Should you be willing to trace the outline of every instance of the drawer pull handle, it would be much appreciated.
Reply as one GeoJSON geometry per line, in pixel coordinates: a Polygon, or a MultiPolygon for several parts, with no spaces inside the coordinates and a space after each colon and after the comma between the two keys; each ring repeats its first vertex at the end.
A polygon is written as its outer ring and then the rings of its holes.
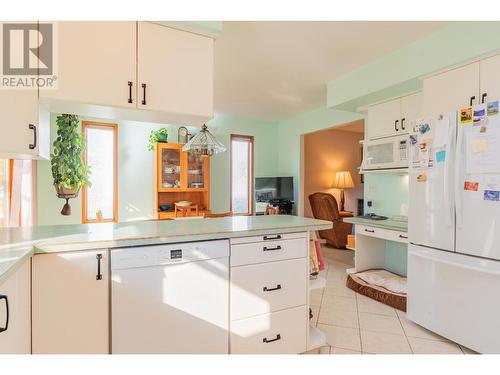
{"type": "Polygon", "coordinates": [[[280,250],[283,248],[279,245],[275,247],[263,247],[263,251],[269,251],[280,250]]]}
{"type": "Polygon", "coordinates": [[[265,343],[269,343],[277,341],[281,339],[281,335],[279,334],[278,333],[274,339],[263,338],[263,342],[265,343]]]}
{"type": "Polygon", "coordinates": [[[263,290],[264,292],[269,291],[273,291],[282,289],[282,288],[281,284],[277,284],[277,286],[273,288],[263,287],[263,290]]]}
{"type": "Polygon", "coordinates": [[[374,233],[375,231],[376,230],[365,229],[365,232],[374,233]]]}
{"type": "Polygon", "coordinates": [[[400,234],[399,237],[400,238],[404,239],[408,239],[408,237],[400,234]]]}
{"type": "Polygon", "coordinates": [[[264,236],[263,239],[266,240],[277,240],[282,238],[281,235],[277,235],[275,236],[264,236]]]}
{"type": "Polygon", "coordinates": [[[7,331],[9,323],[9,306],[8,299],[7,295],[0,295],[0,300],[4,300],[5,302],[6,312],[6,316],[5,323],[4,327],[0,327],[0,332],[2,332],[7,331]]]}

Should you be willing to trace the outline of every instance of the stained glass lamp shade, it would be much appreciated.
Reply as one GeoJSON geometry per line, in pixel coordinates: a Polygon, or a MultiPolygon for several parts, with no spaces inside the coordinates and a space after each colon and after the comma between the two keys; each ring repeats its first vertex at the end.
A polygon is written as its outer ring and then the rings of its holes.
{"type": "Polygon", "coordinates": [[[186,152],[193,153],[200,155],[207,156],[211,156],[215,154],[225,152],[227,148],[213,136],[209,131],[206,125],[204,124],[201,129],[189,142],[185,144],[182,150],[186,152]]]}

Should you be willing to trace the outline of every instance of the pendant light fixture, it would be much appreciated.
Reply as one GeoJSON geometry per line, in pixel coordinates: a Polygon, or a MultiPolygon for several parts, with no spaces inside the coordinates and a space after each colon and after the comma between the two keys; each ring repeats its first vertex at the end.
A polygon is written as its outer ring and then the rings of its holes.
{"type": "Polygon", "coordinates": [[[215,154],[225,152],[227,148],[213,136],[209,131],[205,123],[201,129],[182,149],[182,151],[204,156],[211,156],[215,154]]]}

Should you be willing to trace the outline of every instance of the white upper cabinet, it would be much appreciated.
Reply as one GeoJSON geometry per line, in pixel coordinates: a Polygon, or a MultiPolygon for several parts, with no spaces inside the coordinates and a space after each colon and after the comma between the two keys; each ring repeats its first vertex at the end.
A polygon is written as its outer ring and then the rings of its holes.
{"type": "Polygon", "coordinates": [[[179,120],[184,116],[198,116],[203,119],[210,119],[213,115],[213,78],[214,42],[211,38],[162,26],[157,24],[146,22],[138,22],[138,108],[156,111],[163,111],[179,115],[179,120]]]}
{"type": "Polygon", "coordinates": [[[391,136],[398,134],[400,128],[401,116],[401,108],[400,99],[397,99],[371,106],[368,110],[368,126],[367,124],[368,139],[373,139],[391,136]]]}
{"type": "Polygon", "coordinates": [[[480,61],[480,89],[481,101],[484,102],[498,100],[500,100],[500,55],[499,55],[480,61]]]}
{"type": "Polygon", "coordinates": [[[480,63],[474,63],[455,69],[424,79],[423,86],[423,108],[425,116],[429,116],[452,111],[457,110],[461,107],[480,103],[479,83],[480,71],[480,63]]]}
{"type": "Polygon", "coordinates": [[[44,112],[39,113],[38,96],[38,90],[34,89],[4,89],[0,91],[0,158],[25,159],[45,159],[49,158],[50,147],[48,114],[44,112]]]}
{"type": "Polygon", "coordinates": [[[33,313],[32,328],[32,349],[34,354],[109,354],[109,283],[108,250],[97,250],[95,251],[85,251],[35,255],[33,259],[32,292],[33,313]]]}
{"type": "Polygon", "coordinates": [[[59,42],[56,56],[57,64],[57,88],[48,90],[40,90],[40,97],[80,103],[120,107],[135,107],[136,81],[136,22],[59,22],[57,32],[59,42]]]}
{"type": "Polygon", "coordinates": [[[27,259],[5,280],[0,283],[0,354],[31,354],[31,287],[30,281],[31,273],[31,260],[27,259]]]}
{"type": "Polygon", "coordinates": [[[423,116],[423,111],[422,94],[423,93],[419,92],[414,94],[402,97],[401,100],[401,119],[400,124],[401,134],[405,134],[409,133],[410,125],[411,121],[415,120],[423,116]]]}

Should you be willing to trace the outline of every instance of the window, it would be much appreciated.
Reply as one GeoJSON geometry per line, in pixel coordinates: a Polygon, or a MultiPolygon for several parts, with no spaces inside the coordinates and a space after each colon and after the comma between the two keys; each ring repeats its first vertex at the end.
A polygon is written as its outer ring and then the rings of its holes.
{"type": "Polygon", "coordinates": [[[253,137],[240,135],[231,135],[231,211],[237,215],[251,215],[253,206],[253,137]]]}
{"type": "Polygon", "coordinates": [[[117,222],[117,128],[117,124],[90,122],[82,121],[82,129],[86,143],[86,150],[84,156],[84,160],[89,167],[90,173],[89,179],[92,186],[83,188],[82,193],[83,202],[82,219],[82,223],[101,222],[117,222]]]}

